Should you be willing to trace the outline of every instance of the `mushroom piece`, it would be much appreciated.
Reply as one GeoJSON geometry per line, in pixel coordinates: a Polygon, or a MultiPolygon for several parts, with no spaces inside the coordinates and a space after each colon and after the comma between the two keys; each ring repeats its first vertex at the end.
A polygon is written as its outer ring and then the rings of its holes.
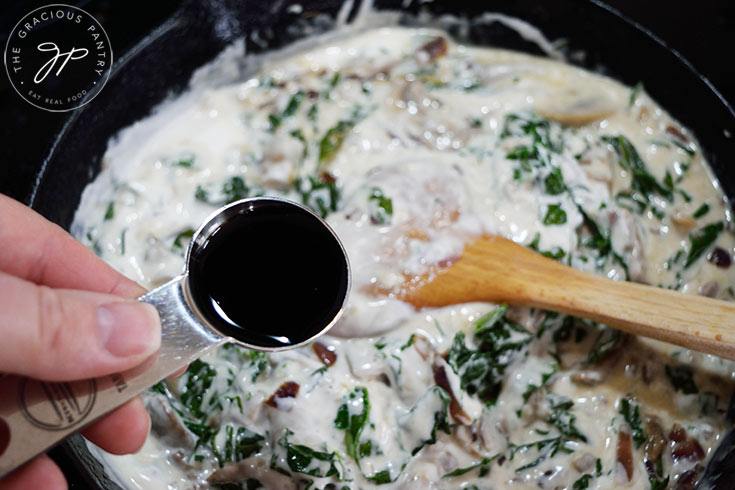
{"type": "Polygon", "coordinates": [[[595,466],[597,459],[593,454],[586,452],[572,460],[571,464],[574,469],[580,473],[591,472],[595,466]]]}
{"type": "MultiPolygon", "coordinates": [[[[586,97],[578,98],[570,103],[566,104],[556,101],[544,106],[537,108],[539,114],[551,120],[565,125],[574,126],[581,126],[605,119],[614,113],[616,109],[613,104],[608,98],[601,95],[591,95],[586,97]]],[[[576,98],[579,94],[574,94],[576,98]]]]}
{"type": "Polygon", "coordinates": [[[621,424],[619,429],[616,450],[616,460],[615,479],[624,482],[629,482],[632,480],[634,471],[632,441],[630,427],[626,424],[621,424]]]}
{"type": "Polygon", "coordinates": [[[287,398],[295,398],[298,394],[300,388],[299,384],[292,381],[285,382],[263,403],[274,408],[279,408],[279,400],[287,398]]]}
{"type": "Polygon", "coordinates": [[[207,478],[207,482],[214,485],[238,484],[248,479],[255,479],[259,481],[267,488],[277,488],[280,490],[294,490],[298,487],[296,481],[289,476],[271,470],[267,461],[261,457],[250,458],[234,464],[230,463],[215,471],[207,478]]]}
{"type": "Polygon", "coordinates": [[[154,434],[165,444],[172,447],[183,448],[192,448],[194,444],[194,437],[184,425],[177,413],[173,409],[167,399],[162,395],[156,395],[146,400],[146,408],[150,415],[151,423],[151,432],[154,434]]]}
{"type": "Polygon", "coordinates": [[[333,365],[336,361],[337,355],[333,348],[327,346],[320,342],[317,341],[312,343],[312,348],[315,353],[321,361],[325,366],[329,366],[333,365]]]}
{"type": "Polygon", "coordinates": [[[646,418],[646,432],[648,436],[644,446],[644,453],[646,461],[656,462],[667,445],[668,441],[658,419],[654,417],[646,418]]]}

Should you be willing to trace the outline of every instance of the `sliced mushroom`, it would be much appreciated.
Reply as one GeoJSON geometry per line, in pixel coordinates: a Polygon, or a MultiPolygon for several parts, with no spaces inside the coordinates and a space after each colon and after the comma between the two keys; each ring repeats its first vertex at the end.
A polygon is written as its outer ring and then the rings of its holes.
{"type": "Polygon", "coordinates": [[[299,384],[292,381],[285,382],[263,403],[274,408],[279,408],[279,400],[286,398],[295,398],[298,394],[300,388],[299,384]]]}
{"type": "Polygon", "coordinates": [[[698,294],[702,296],[709,297],[713,298],[716,297],[719,290],[719,284],[715,281],[709,281],[701,285],[698,289],[698,294]]]}
{"type": "Polygon", "coordinates": [[[697,226],[696,220],[687,214],[686,214],[680,210],[675,210],[675,212],[671,214],[671,219],[674,224],[683,232],[687,232],[697,226]]]}
{"type": "Polygon", "coordinates": [[[667,445],[668,441],[658,419],[653,417],[651,417],[646,419],[646,433],[648,436],[644,448],[645,459],[652,462],[656,462],[667,445]]]}
{"type": "Polygon", "coordinates": [[[538,108],[538,113],[549,119],[565,125],[574,126],[581,126],[595,122],[606,118],[613,114],[616,109],[612,102],[607,98],[601,95],[595,95],[582,98],[573,101],[569,104],[565,104],[554,102],[547,106],[538,108]]]}
{"type": "Polygon", "coordinates": [[[164,443],[169,446],[180,448],[192,448],[195,442],[193,436],[184,425],[178,414],[174,411],[167,399],[162,395],[156,395],[146,400],[146,407],[150,415],[151,421],[151,431],[164,443]]]}
{"type": "Polygon", "coordinates": [[[694,490],[698,482],[699,476],[704,469],[702,465],[698,464],[694,467],[682,473],[676,481],[676,485],[672,490],[694,490]]]}
{"type": "Polygon", "coordinates": [[[620,424],[616,449],[616,472],[615,476],[616,480],[620,480],[626,482],[630,482],[633,477],[634,468],[633,463],[633,457],[632,440],[630,431],[630,427],[626,424],[620,424]]]}
{"type": "Polygon", "coordinates": [[[322,343],[317,341],[312,343],[312,348],[315,353],[319,358],[324,365],[329,366],[333,365],[336,361],[337,355],[333,348],[328,347],[322,343]]]}
{"type": "Polygon", "coordinates": [[[586,452],[572,459],[571,465],[574,469],[580,473],[584,473],[591,472],[595,466],[597,459],[593,454],[586,452]]]}
{"type": "Polygon", "coordinates": [[[420,61],[424,61],[422,58],[428,57],[427,61],[433,61],[445,55],[446,55],[448,46],[445,38],[440,36],[426,43],[420,47],[417,53],[420,61]]]}

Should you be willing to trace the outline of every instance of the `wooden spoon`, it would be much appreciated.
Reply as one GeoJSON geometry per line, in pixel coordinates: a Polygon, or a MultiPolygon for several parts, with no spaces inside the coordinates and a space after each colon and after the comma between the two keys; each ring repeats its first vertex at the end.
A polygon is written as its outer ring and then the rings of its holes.
{"type": "Polygon", "coordinates": [[[405,287],[395,296],[418,307],[441,306],[475,301],[504,302],[560,312],[592,320],[634,334],[653,338],[729,359],[735,360],[735,303],[628,282],[616,281],[574,269],[545,257],[507,239],[495,236],[486,236],[469,244],[455,263],[405,287]]]}

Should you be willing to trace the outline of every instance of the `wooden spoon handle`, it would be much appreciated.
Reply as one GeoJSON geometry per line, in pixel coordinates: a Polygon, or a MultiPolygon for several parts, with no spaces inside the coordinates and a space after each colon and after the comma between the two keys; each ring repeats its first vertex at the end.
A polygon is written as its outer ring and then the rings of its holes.
{"type": "Polygon", "coordinates": [[[509,240],[497,237],[484,237],[467,246],[462,255],[453,265],[437,272],[431,280],[414,289],[408,289],[402,298],[416,306],[438,306],[473,301],[505,302],[555,311],[593,320],[635,334],[653,338],[730,359],[735,359],[735,303],[727,302],[629,282],[616,281],[576,270],[527,249],[509,240]]]}

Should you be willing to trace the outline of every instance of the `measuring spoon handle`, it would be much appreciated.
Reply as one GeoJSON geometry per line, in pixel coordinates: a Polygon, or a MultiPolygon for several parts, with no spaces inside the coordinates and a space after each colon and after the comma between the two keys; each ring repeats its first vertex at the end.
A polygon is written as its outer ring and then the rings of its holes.
{"type": "Polygon", "coordinates": [[[179,370],[214,347],[223,343],[226,339],[205,328],[186,302],[184,287],[186,277],[185,273],[137,299],[155,306],[159,314],[162,326],[162,340],[159,352],[137,367],[122,373],[116,373],[98,378],[71,382],[44,382],[13,375],[0,376],[0,479],[4,476],[96,419],[121,405],[148,388],[179,370]]]}

